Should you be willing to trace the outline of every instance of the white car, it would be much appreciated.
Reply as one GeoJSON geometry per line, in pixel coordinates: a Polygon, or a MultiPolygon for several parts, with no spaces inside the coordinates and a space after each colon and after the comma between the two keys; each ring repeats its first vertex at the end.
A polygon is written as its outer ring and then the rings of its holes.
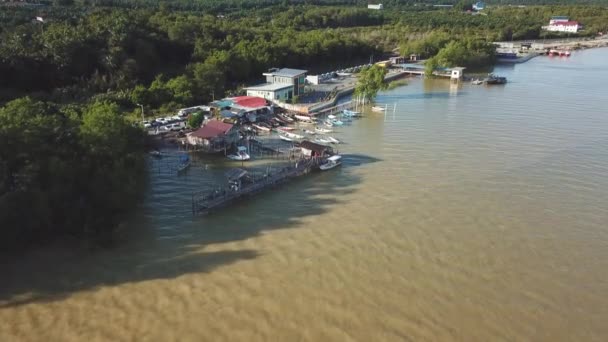
{"type": "Polygon", "coordinates": [[[157,118],[154,120],[162,125],[166,124],[167,122],[165,118],[157,118]]]}
{"type": "Polygon", "coordinates": [[[144,128],[151,128],[152,126],[152,124],[148,121],[143,121],[142,124],[144,128]]]}

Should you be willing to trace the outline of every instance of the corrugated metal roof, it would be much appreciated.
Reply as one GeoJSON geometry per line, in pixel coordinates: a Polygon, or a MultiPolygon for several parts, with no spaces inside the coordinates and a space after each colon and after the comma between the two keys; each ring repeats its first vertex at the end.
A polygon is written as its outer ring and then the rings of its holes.
{"type": "Polygon", "coordinates": [[[307,70],[297,69],[285,68],[283,68],[276,71],[266,73],[269,74],[277,76],[294,77],[302,74],[307,73],[307,70]]]}

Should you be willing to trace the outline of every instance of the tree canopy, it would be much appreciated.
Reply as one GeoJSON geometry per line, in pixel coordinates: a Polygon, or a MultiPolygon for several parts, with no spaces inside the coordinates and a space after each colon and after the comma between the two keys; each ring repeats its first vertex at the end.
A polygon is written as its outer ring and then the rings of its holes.
{"type": "Polygon", "coordinates": [[[382,67],[378,65],[373,65],[370,67],[366,67],[362,69],[359,73],[357,83],[355,90],[355,95],[361,96],[370,101],[374,99],[379,91],[386,89],[388,85],[384,79],[387,72],[386,68],[382,67]]]}

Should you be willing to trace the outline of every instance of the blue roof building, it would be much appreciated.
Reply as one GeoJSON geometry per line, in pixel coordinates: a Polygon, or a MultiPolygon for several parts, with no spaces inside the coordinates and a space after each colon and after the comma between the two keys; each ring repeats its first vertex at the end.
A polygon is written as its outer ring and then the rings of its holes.
{"type": "Polygon", "coordinates": [[[479,11],[485,9],[486,5],[484,2],[480,1],[479,1],[474,4],[473,5],[473,9],[477,11],[479,11]]]}

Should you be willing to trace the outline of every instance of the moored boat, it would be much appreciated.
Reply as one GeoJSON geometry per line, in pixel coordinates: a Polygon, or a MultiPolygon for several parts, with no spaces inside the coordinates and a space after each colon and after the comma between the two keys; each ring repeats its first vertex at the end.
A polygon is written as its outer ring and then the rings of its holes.
{"type": "Polygon", "coordinates": [[[184,172],[191,164],[190,158],[188,155],[184,155],[180,158],[180,162],[177,167],[177,172],[178,174],[184,172]]]}
{"type": "Polygon", "coordinates": [[[342,121],[338,120],[335,119],[330,121],[334,126],[341,126],[345,123],[342,121]]]}
{"type": "Polygon", "coordinates": [[[383,112],[385,111],[385,107],[377,106],[372,106],[372,111],[377,112],[383,112]]]}
{"type": "Polygon", "coordinates": [[[503,77],[497,76],[493,74],[489,74],[487,78],[484,80],[485,84],[490,85],[500,85],[508,83],[506,77],[503,77]]]}
{"type": "Polygon", "coordinates": [[[324,137],[316,137],[314,141],[318,143],[325,144],[330,144],[331,142],[330,140],[324,137]]]}
{"type": "Polygon", "coordinates": [[[237,148],[237,152],[233,154],[228,155],[227,158],[233,160],[243,161],[250,160],[250,156],[247,152],[247,148],[244,146],[238,146],[237,148]]]}
{"type": "Polygon", "coordinates": [[[269,132],[271,131],[271,128],[267,126],[262,124],[263,123],[255,123],[251,125],[253,127],[260,131],[269,132]]]}
{"type": "Polygon", "coordinates": [[[333,127],[333,123],[331,121],[327,120],[325,122],[324,120],[324,125],[328,127],[333,127]]]}
{"type": "Polygon", "coordinates": [[[303,131],[305,134],[314,135],[318,133],[316,132],[311,130],[305,129],[303,129],[303,131]]]}
{"type": "Polygon", "coordinates": [[[357,117],[361,115],[361,112],[349,110],[348,109],[344,109],[343,111],[343,115],[347,117],[357,117]]]}
{"type": "Polygon", "coordinates": [[[312,118],[312,117],[304,115],[294,115],[294,118],[301,122],[306,123],[312,123],[314,122],[312,118]]]}
{"type": "Polygon", "coordinates": [[[335,155],[326,159],[326,161],[318,167],[323,171],[331,169],[341,165],[341,156],[339,155],[335,155]]]}
{"type": "Polygon", "coordinates": [[[315,132],[321,134],[332,133],[333,131],[333,130],[320,127],[316,127],[315,130],[315,132]]]}
{"type": "Polygon", "coordinates": [[[329,143],[336,144],[340,144],[340,141],[337,139],[330,136],[328,136],[325,138],[331,142],[329,143]]]}

